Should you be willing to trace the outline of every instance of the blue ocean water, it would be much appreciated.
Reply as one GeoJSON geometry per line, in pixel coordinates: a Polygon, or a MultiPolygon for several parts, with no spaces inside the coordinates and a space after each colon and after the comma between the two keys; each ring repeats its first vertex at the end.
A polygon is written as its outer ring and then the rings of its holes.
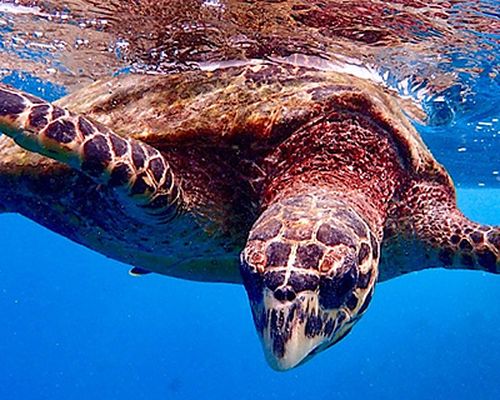
{"type": "MultiPolygon", "coordinates": [[[[500,399],[500,277],[482,272],[431,270],[411,274],[379,285],[369,311],[346,339],[299,368],[285,373],[273,372],[265,362],[251,317],[246,295],[242,286],[189,282],[157,275],[134,278],[127,274],[128,267],[73,243],[19,216],[2,214],[0,220],[0,400],[137,399],[342,399],[500,399]]],[[[491,173],[498,175],[498,134],[484,135],[489,123],[498,116],[500,96],[486,87],[478,88],[474,104],[451,126],[420,128],[433,153],[451,170],[459,185],[458,200],[464,213],[478,222],[500,225],[500,191],[497,180],[491,173]],[[461,157],[472,152],[481,160],[480,172],[461,157]],[[452,159],[445,158],[450,148],[461,153],[452,159]],[[487,174],[490,184],[483,187],[478,177],[487,174]]],[[[4,81],[48,99],[54,99],[64,94],[64,88],[48,85],[22,72],[5,76],[4,81]]],[[[497,120],[492,129],[499,129],[497,120]]]]}

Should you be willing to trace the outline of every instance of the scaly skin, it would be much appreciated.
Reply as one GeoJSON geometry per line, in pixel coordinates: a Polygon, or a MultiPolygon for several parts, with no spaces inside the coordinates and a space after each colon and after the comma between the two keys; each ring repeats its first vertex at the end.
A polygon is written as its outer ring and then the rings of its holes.
{"type": "Polygon", "coordinates": [[[6,144],[0,164],[0,189],[3,210],[20,212],[49,227],[107,255],[159,273],[193,279],[239,281],[236,253],[243,248],[240,267],[256,324],[270,364],[277,369],[290,369],[343,338],[364,313],[373,293],[375,282],[425,267],[471,268],[500,273],[499,227],[482,226],[466,219],[457,209],[451,179],[434,159],[390,96],[372,84],[350,76],[287,65],[270,65],[249,65],[220,71],[149,77],[129,75],[97,83],[85,91],[67,97],[59,102],[70,112],[10,88],[0,88],[0,128],[25,148],[58,161],[41,159],[6,144]],[[179,198],[183,213],[168,224],[158,224],[163,210],[179,211],[179,198]],[[125,179],[116,179],[118,164],[129,168],[125,179]],[[87,197],[86,188],[96,201],[82,206],[82,197],[87,197]],[[159,210],[156,216],[143,213],[144,206],[159,210]],[[154,161],[161,163],[161,174],[155,175],[154,161]],[[64,188],[49,185],[54,176],[64,188]],[[125,143],[124,152],[117,150],[116,143],[125,143]],[[160,195],[165,196],[159,207],[155,199],[160,195]],[[30,167],[40,161],[40,170],[30,167]]]}
{"type": "Polygon", "coordinates": [[[278,370],[286,370],[294,367],[310,356],[328,347],[343,338],[365,312],[371,300],[378,275],[378,265],[381,231],[367,222],[366,214],[356,211],[350,200],[355,198],[356,194],[336,193],[315,187],[305,187],[295,195],[273,202],[260,217],[252,229],[242,257],[242,274],[249,297],[256,328],[262,341],[266,357],[272,367],[278,370]]]}
{"type": "Polygon", "coordinates": [[[138,206],[136,211],[144,214],[145,223],[163,222],[172,217],[172,210],[177,211],[181,193],[180,189],[175,181],[171,168],[160,152],[151,146],[129,138],[123,139],[109,129],[94,123],[83,117],[12,88],[0,84],[0,129],[24,148],[64,163],[80,171],[95,181],[116,189],[120,194],[129,198],[126,202],[138,206]]]}
{"type": "Polygon", "coordinates": [[[452,187],[426,181],[416,181],[405,193],[405,197],[400,201],[391,205],[388,218],[385,224],[383,255],[381,262],[381,280],[387,280],[406,273],[428,268],[441,267],[449,269],[463,269],[480,270],[500,274],[500,229],[494,226],[479,224],[470,220],[460,212],[456,205],[455,194],[452,187]],[[394,260],[400,263],[395,265],[394,260]]]}

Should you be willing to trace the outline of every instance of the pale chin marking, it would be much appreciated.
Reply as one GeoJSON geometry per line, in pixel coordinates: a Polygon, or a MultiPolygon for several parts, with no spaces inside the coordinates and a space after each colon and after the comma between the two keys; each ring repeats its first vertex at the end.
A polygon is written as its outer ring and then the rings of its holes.
{"type": "Polygon", "coordinates": [[[345,329],[344,323],[348,317],[344,310],[334,311],[327,313],[319,309],[317,294],[301,294],[292,302],[283,303],[274,299],[271,292],[264,294],[263,307],[259,310],[255,310],[254,317],[261,318],[258,331],[262,341],[267,360],[271,367],[280,371],[294,368],[313,355],[330,346],[345,329]]]}

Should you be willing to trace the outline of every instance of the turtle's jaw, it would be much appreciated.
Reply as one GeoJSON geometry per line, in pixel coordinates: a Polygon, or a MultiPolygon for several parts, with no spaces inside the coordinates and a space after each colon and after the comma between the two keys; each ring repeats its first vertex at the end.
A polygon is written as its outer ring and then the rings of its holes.
{"type": "Polygon", "coordinates": [[[272,368],[279,371],[284,371],[294,368],[324,349],[330,345],[337,335],[338,331],[342,329],[342,323],[345,318],[338,318],[339,314],[338,310],[328,312],[322,311],[318,304],[318,296],[315,292],[302,293],[293,300],[284,302],[277,300],[271,291],[265,289],[262,304],[253,304],[252,309],[258,332],[262,342],[267,362],[272,368]]]}

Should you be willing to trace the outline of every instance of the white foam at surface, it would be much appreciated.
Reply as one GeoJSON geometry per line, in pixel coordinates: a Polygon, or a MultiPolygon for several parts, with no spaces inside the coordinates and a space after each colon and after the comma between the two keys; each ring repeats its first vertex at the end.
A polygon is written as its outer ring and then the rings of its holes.
{"type": "Polygon", "coordinates": [[[4,13],[15,14],[25,14],[42,15],[41,10],[40,8],[35,6],[33,7],[29,7],[11,3],[0,3],[0,12],[4,13]]]}

